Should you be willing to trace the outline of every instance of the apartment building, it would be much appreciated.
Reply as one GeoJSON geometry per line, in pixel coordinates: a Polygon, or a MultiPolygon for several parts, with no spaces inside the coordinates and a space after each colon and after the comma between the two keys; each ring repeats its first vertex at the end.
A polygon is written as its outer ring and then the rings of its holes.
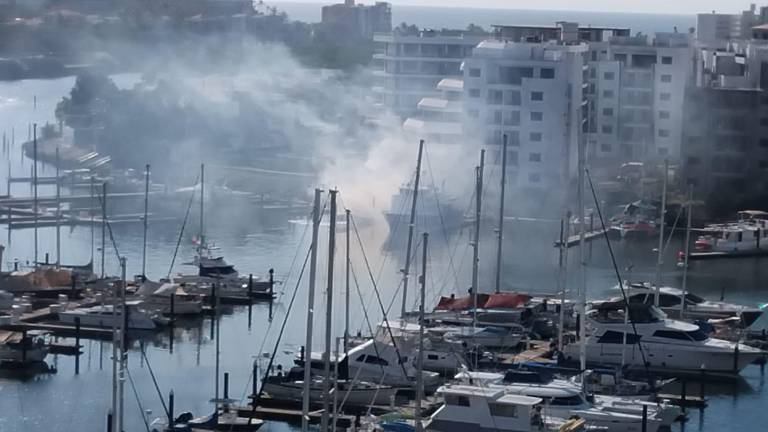
{"type": "Polygon", "coordinates": [[[721,46],[728,41],[750,39],[751,37],[752,28],[761,24],[768,23],[768,7],[760,7],[758,11],[756,4],[752,4],[749,10],[744,11],[740,14],[724,14],[713,11],[711,13],[697,14],[696,38],[698,43],[703,46],[721,46]]]}
{"type": "Polygon", "coordinates": [[[615,29],[605,38],[590,42],[588,86],[587,91],[589,107],[588,147],[590,158],[594,163],[625,161],[653,161],[667,158],[674,161],[679,159],[682,134],[681,124],[685,88],[692,79],[693,55],[691,35],[680,33],[657,33],[651,36],[646,35],[630,36],[625,32],[615,29]]]}
{"type": "Polygon", "coordinates": [[[403,124],[403,129],[418,138],[433,142],[449,144],[458,144],[464,142],[463,127],[463,79],[445,78],[438,83],[436,90],[440,93],[440,97],[423,97],[417,106],[417,111],[414,117],[409,117],[403,124]]]}
{"type": "Polygon", "coordinates": [[[321,7],[321,21],[322,25],[335,29],[337,32],[346,34],[347,37],[353,36],[371,39],[375,33],[380,32],[389,32],[392,28],[392,22],[391,5],[386,2],[377,2],[372,5],[355,4],[355,0],[345,0],[345,3],[325,6],[321,7]]]}
{"type": "Polygon", "coordinates": [[[404,118],[415,116],[420,102],[424,97],[441,97],[441,91],[437,89],[438,83],[445,78],[461,78],[461,66],[464,59],[470,56],[473,48],[488,36],[468,33],[458,30],[446,30],[436,31],[397,27],[390,33],[378,33],[374,35],[376,50],[372,61],[376,82],[373,89],[374,101],[404,118]]]}
{"type": "Polygon", "coordinates": [[[768,192],[768,46],[762,41],[744,41],[737,43],[731,43],[727,51],[701,50],[697,59],[696,82],[686,89],[682,157],[684,182],[694,185],[696,196],[707,200],[713,205],[735,211],[747,196],[766,196],[768,192]]]}
{"type": "Polygon", "coordinates": [[[544,40],[551,36],[552,28],[543,26],[538,34],[535,28],[525,28],[526,36],[512,40],[505,38],[517,29],[513,27],[497,27],[495,38],[481,42],[466,60],[463,71],[464,91],[465,135],[479,140],[488,148],[491,163],[499,161],[503,134],[508,136],[507,179],[512,188],[523,189],[562,188],[576,171],[578,143],[582,136],[586,110],[584,91],[588,45],[579,41],[577,27],[562,24],[556,40],[544,40]]]}

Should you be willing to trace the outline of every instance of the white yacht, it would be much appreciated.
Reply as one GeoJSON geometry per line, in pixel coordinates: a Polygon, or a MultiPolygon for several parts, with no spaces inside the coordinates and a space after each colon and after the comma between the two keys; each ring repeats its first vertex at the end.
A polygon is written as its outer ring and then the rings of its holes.
{"type": "MultiPolygon", "coordinates": [[[[667,373],[723,374],[728,375],[737,374],[745,367],[764,355],[763,351],[747,346],[709,337],[696,325],[670,319],[660,310],[654,306],[634,303],[630,303],[629,316],[625,316],[626,307],[623,302],[607,302],[596,305],[587,314],[587,336],[585,340],[587,361],[591,363],[614,365],[630,365],[667,373]]],[[[567,360],[575,361],[579,360],[579,341],[564,346],[563,352],[567,360]]]]}
{"type": "MultiPolygon", "coordinates": [[[[461,228],[463,221],[463,214],[454,206],[454,200],[447,196],[435,187],[422,187],[419,190],[417,205],[415,229],[419,232],[437,228],[452,229],[461,228]]],[[[413,188],[411,184],[401,186],[396,194],[392,196],[389,210],[383,213],[390,228],[390,233],[397,232],[401,234],[407,232],[410,216],[413,188]]]]}
{"type": "MultiPolygon", "coordinates": [[[[525,382],[517,382],[505,379],[505,375],[499,373],[477,372],[462,372],[455,377],[465,383],[470,382],[476,385],[504,391],[506,393],[540,398],[546,401],[546,413],[559,418],[568,418],[575,416],[585,419],[590,426],[600,427],[611,432],[639,432],[643,430],[642,419],[642,401],[631,401],[627,404],[612,399],[610,404],[596,399],[594,404],[588,401],[582,391],[581,386],[565,380],[544,380],[525,382]],[[628,406],[640,406],[640,412],[631,412],[628,406]]],[[[661,431],[669,428],[679,414],[679,409],[663,404],[648,404],[647,432],[661,431]]]]}
{"type": "MultiPolygon", "coordinates": [[[[339,365],[339,378],[368,382],[411,390],[415,386],[417,374],[415,366],[416,359],[413,347],[405,345],[398,345],[396,350],[393,345],[373,339],[350,349],[348,354],[341,357],[339,365]]],[[[422,372],[424,387],[427,392],[432,392],[439,386],[440,382],[439,374],[434,372],[422,372]]],[[[311,367],[314,374],[323,373],[324,365],[322,353],[312,352],[311,357],[311,367]]],[[[300,358],[296,360],[297,365],[303,366],[303,362],[300,358]]],[[[332,354],[331,359],[332,364],[337,360],[332,354]]]]}
{"type": "MultiPolygon", "coordinates": [[[[668,316],[680,317],[681,301],[685,297],[685,317],[689,319],[723,319],[736,317],[740,319],[744,327],[748,327],[764,312],[758,308],[717,301],[706,300],[689,292],[684,294],[682,290],[670,287],[660,287],[659,306],[668,316]]],[[[651,305],[655,303],[656,288],[649,283],[633,283],[625,286],[630,303],[641,303],[651,305]]],[[[617,297],[611,301],[620,301],[617,297]]]]}
{"type": "Polygon", "coordinates": [[[483,431],[512,432],[557,431],[566,420],[550,417],[541,398],[510,394],[501,389],[467,385],[446,385],[438,388],[438,393],[443,397],[445,402],[424,424],[425,431],[444,432],[483,431]]]}
{"type": "MultiPolygon", "coordinates": [[[[115,313],[113,305],[105,305],[107,304],[86,308],[78,308],[70,310],[61,311],[58,313],[59,321],[71,325],[75,325],[75,319],[79,317],[81,326],[92,327],[112,327],[114,323],[118,326],[122,325],[123,316],[119,308],[115,313]]],[[[128,328],[138,330],[153,330],[168,321],[157,315],[151,315],[140,308],[142,301],[131,301],[126,303],[128,314],[128,328]]]]}
{"type": "Polygon", "coordinates": [[[430,328],[431,332],[442,331],[444,338],[457,340],[468,346],[501,349],[511,349],[516,347],[526,335],[525,329],[517,324],[504,327],[490,326],[473,328],[469,327],[442,327],[430,328]]]}
{"type": "Polygon", "coordinates": [[[698,237],[694,244],[695,252],[722,252],[743,253],[766,248],[768,240],[768,212],[752,210],[739,211],[737,221],[720,224],[708,224],[704,229],[705,234],[698,237]]]}
{"type": "Polygon", "coordinates": [[[141,284],[136,293],[142,300],[142,307],[147,310],[156,311],[165,314],[171,314],[171,295],[174,295],[173,304],[173,313],[177,315],[197,315],[201,313],[203,308],[201,296],[187,293],[182,285],[173,282],[157,283],[146,281],[141,284]]]}
{"type": "MultiPolygon", "coordinates": [[[[434,372],[447,376],[452,376],[469,364],[466,355],[466,350],[460,341],[446,339],[442,333],[432,328],[425,328],[423,370],[434,372]]],[[[419,325],[402,320],[390,321],[389,326],[383,322],[376,328],[375,340],[391,343],[393,336],[397,346],[418,346],[419,325]]]]}
{"type": "MultiPolygon", "coordinates": [[[[373,405],[388,406],[396,395],[398,388],[361,381],[355,381],[343,379],[335,380],[335,385],[338,392],[337,398],[339,405],[362,407],[373,405]]],[[[286,376],[275,375],[267,377],[263,384],[263,391],[275,400],[281,400],[295,403],[302,401],[304,386],[304,368],[293,368],[286,376]]],[[[320,402],[324,399],[323,394],[323,379],[314,379],[310,385],[310,400],[314,402],[320,402]]]]}

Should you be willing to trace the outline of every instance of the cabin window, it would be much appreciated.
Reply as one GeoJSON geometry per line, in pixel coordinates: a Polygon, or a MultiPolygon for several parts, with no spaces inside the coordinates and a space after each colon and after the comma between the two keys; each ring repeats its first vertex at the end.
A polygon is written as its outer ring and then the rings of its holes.
{"type": "Polygon", "coordinates": [[[702,298],[693,294],[689,293],[688,292],[685,296],[688,303],[692,304],[696,304],[703,303],[705,300],[702,298]]]}
{"type": "Polygon", "coordinates": [[[469,398],[465,396],[453,395],[445,395],[445,401],[446,405],[461,406],[469,407],[470,405],[469,398]]]}
{"type": "Polygon", "coordinates": [[[357,357],[356,361],[359,362],[368,364],[372,364],[384,366],[388,366],[389,364],[387,361],[376,356],[363,354],[358,357],[357,357]]]}
{"type": "Polygon", "coordinates": [[[550,404],[554,406],[577,406],[582,404],[583,402],[579,395],[575,395],[568,397],[556,397],[551,399],[550,404]]]}
{"type": "MultiPolygon", "coordinates": [[[[622,344],[624,340],[624,333],[620,332],[612,331],[607,331],[599,338],[598,343],[613,344],[622,344]]],[[[626,333],[626,344],[636,344],[640,340],[640,336],[634,334],[626,333]]]]}
{"type": "Polygon", "coordinates": [[[434,354],[428,354],[427,357],[428,360],[437,360],[439,359],[438,355],[434,354]]]}
{"type": "Polygon", "coordinates": [[[665,308],[672,307],[680,305],[680,299],[676,296],[668,294],[661,294],[659,298],[659,303],[660,307],[665,308]]]}
{"type": "Polygon", "coordinates": [[[489,403],[489,407],[491,415],[497,417],[518,418],[517,406],[513,405],[502,404],[494,403],[489,403]]]}
{"type": "Polygon", "coordinates": [[[685,332],[677,331],[659,330],[654,333],[654,337],[679,340],[687,341],[691,340],[685,332]]]}

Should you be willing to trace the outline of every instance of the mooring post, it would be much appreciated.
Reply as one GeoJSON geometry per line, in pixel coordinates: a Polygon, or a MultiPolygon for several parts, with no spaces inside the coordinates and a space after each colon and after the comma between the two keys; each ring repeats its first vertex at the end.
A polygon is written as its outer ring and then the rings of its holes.
{"type": "MultiPolygon", "coordinates": [[[[229,374],[228,372],[224,372],[224,377],[223,375],[224,380],[223,385],[223,396],[225,400],[229,400],[229,374]]],[[[228,403],[224,403],[224,412],[229,412],[229,405],[228,403]]]]}
{"type": "Polygon", "coordinates": [[[270,301],[272,301],[274,297],[274,269],[270,268],[269,271],[269,289],[270,301]]]}
{"type": "Polygon", "coordinates": [[[682,380],[681,387],[682,385],[681,392],[681,409],[684,414],[686,411],[686,407],[687,403],[686,400],[687,386],[687,382],[686,380],[682,380]]]}
{"type": "Polygon", "coordinates": [[[75,347],[76,351],[75,356],[75,374],[79,376],[80,360],[80,336],[81,324],[80,317],[75,317],[75,347]]]}
{"type": "Polygon", "coordinates": [[[171,293],[170,298],[170,315],[171,321],[175,321],[175,293],[171,293]]]}
{"type": "Polygon", "coordinates": [[[110,411],[107,415],[107,432],[112,432],[113,426],[113,416],[111,412],[110,411]]]}
{"type": "Polygon", "coordinates": [[[248,283],[248,295],[249,299],[253,297],[253,274],[249,274],[248,283]]]}
{"type": "Polygon", "coordinates": [[[213,309],[214,310],[215,310],[217,306],[216,301],[217,292],[217,287],[215,283],[213,283],[211,289],[211,293],[210,302],[213,309]]]}
{"type": "Polygon", "coordinates": [[[168,413],[168,426],[169,430],[173,430],[174,426],[174,393],[172,389],[169,394],[168,413]]]}
{"type": "Polygon", "coordinates": [[[734,353],[733,371],[738,373],[739,355],[739,341],[737,340],[735,344],[734,353]]]}
{"type": "Polygon", "coordinates": [[[23,330],[22,333],[22,364],[24,365],[26,364],[27,356],[27,342],[26,344],[27,336],[27,330],[23,330]]]}
{"type": "Polygon", "coordinates": [[[257,404],[258,388],[259,375],[258,374],[258,365],[257,360],[253,360],[252,373],[253,377],[252,382],[252,403],[254,406],[257,404]]]}
{"type": "Polygon", "coordinates": [[[647,405],[643,405],[642,412],[642,424],[641,429],[642,427],[642,432],[647,432],[648,412],[648,407],[647,405]]]}
{"type": "MultiPolygon", "coordinates": [[[[45,254],[45,264],[48,265],[49,263],[49,254],[47,251],[45,254]]],[[[36,266],[39,263],[35,263],[36,266]]]]}

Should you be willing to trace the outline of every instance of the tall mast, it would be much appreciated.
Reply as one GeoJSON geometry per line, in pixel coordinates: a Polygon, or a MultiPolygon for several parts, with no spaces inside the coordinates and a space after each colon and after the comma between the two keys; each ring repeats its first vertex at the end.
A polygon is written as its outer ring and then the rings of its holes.
{"type": "Polygon", "coordinates": [[[659,226],[659,239],[656,275],[656,287],[655,292],[654,303],[658,308],[661,287],[662,283],[662,271],[663,263],[664,241],[665,221],[666,205],[666,201],[669,163],[667,158],[665,159],[664,166],[664,172],[662,194],[661,212],[659,226]]]}
{"type": "Polygon", "coordinates": [[[583,373],[586,369],[586,327],[585,323],[586,301],[586,273],[585,250],[585,198],[584,196],[586,159],[583,132],[580,132],[578,146],[578,187],[577,193],[579,224],[579,239],[578,260],[580,265],[579,276],[579,326],[580,348],[580,371],[583,373]]]}
{"type": "Polygon", "coordinates": [[[38,196],[37,157],[38,153],[37,142],[37,124],[34,122],[33,129],[33,166],[32,170],[33,174],[33,194],[34,240],[34,266],[38,266],[38,196]]]}
{"type": "Polygon", "coordinates": [[[310,388],[311,378],[311,361],[313,330],[314,302],[317,258],[318,236],[320,217],[320,199],[321,189],[315,189],[313,211],[312,215],[313,223],[308,291],[306,331],[306,339],[304,349],[304,378],[303,382],[304,386],[302,396],[302,432],[307,432],[309,427],[310,388]]]}
{"type": "MultiPolygon", "coordinates": [[[[120,342],[118,336],[118,317],[117,313],[119,308],[119,292],[113,292],[112,305],[112,410],[112,431],[119,431],[118,413],[119,399],[118,389],[119,383],[118,372],[120,367],[119,364],[119,349],[118,349],[120,342]]],[[[102,265],[102,278],[104,277],[103,264],[102,265]]]]}
{"type": "Polygon", "coordinates": [[[424,325],[425,303],[426,270],[427,266],[427,256],[428,234],[426,231],[423,235],[422,274],[420,280],[420,285],[419,322],[419,348],[417,360],[417,371],[415,413],[415,422],[416,432],[423,432],[422,415],[422,400],[424,396],[423,373],[424,347],[424,325]]]}
{"type": "Polygon", "coordinates": [[[348,354],[349,346],[350,324],[349,326],[350,310],[350,269],[351,265],[350,256],[350,234],[351,216],[350,218],[351,211],[348,209],[345,210],[346,218],[346,250],[345,273],[345,320],[344,343],[344,349],[345,355],[348,354]]]}
{"type": "Polygon", "coordinates": [[[57,269],[60,268],[61,262],[61,238],[60,229],[61,207],[61,191],[60,168],[60,151],[58,145],[55,150],[56,174],[56,265],[57,269]]]}
{"type": "Polygon", "coordinates": [[[570,234],[570,221],[571,215],[568,210],[561,221],[560,237],[559,260],[559,273],[558,282],[560,293],[560,300],[561,302],[559,316],[558,341],[558,351],[562,351],[563,347],[563,339],[565,315],[565,310],[567,286],[568,245],[568,241],[570,234]]]}
{"type": "Polygon", "coordinates": [[[506,134],[503,135],[502,158],[501,180],[500,189],[500,199],[499,214],[498,235],[497,256],[495,282],[495,292],[498,293],[501,291],[501,273],[502,261],[503,239],[504,217],[505,193],[506,184],[507,152],[508,138],[506,134]]]}
{"type": "Polygon", "coordinates": [[[472,280],[473,312],[472,323],[473,329],[476,327],[477,321],[478,282],[479,272],[478,273],[479,259],[479,246],[481,209],[482,205],[483,179],[485,150],[482,149],[480,155],[480,164],[476,169],[476,182],[475,201],[476,205],[475,212],[475,225],[473,247],[472,280]]]}
{"type": "Polygon", "coordinates": [[[102,216],[101,249],[101,278],[103,279],[105,276],[105,260],[106,238],[107,211],[107,182],[102,182],[102,216]]]}
{"type": "Polygon", "coordinates": [[[214,384],[215,388],[214,395],[214,416],[215,424],[219,424],[218,423],[220,396],[219,390],[220,388],[219,382],[220,372],[220,306],[219,302],[220,296],[220,289],[214,289],[214,300],[215,340],[215,375],[214,384]]]}
{"type": "Polygon", "coordinates": [[[205,168],[204,164],[201,164],[200,179],[200,221],[198,241],[198,257],[202,256],[204,245],[204,195],[205,173],[205,168]]]}
{"type": "Polygon", "coordinates": [[[690,248],[690,237],[692,225],[693,186],[689,184],[687,210],[687,221],[685,239],[684,262],[682,282],[681,316],[681,320],[685,311],[685,301],[687,294],[687,278],[689,258],[690,248]]]}
{"type": "Polygon", "coordinates": [[[146,262],[147,244],[148,222],[148,198],[149,192],[150,170],[150,164],[147,164],[145,168],[145,185],[144,208],[143,233],[143,241],[142,264],[142,279],[146,281],[146,262]]]}
{"type": "Polygon", "coordinates": [[[121,291],[120,295],[121,301],[121,313],[119,338],[120,342],[119,352],[120,364],[120,368],[118,386],[119,390],[118,425],[117,431],[124,432],[124,385],[126,376],[127,356],[127,336],[129,315],[126,303],[126,288],[127,284],[126,271],[126,257],[120,257],[121,273],[121,291]]]}
{"type": "Polygon", "coordinates": [[[321,424],[321,430],[324,431],[328,430],[329,418],[330,386],[331,376],[330,359],[332,347],[332,337],[333,305],[333,284],[335,245],[336,217],[336,200],[337,190],[330,190],[330,212],[328,256],[326,307],[324,366],[323,395],[323,412],[321,424]]]}
{"type": "Polygon", "coordinates": [[[95,221],[94,217],[95,213],[95,179],[92,174],[90,177],[90,223],[91,239],[90,262],[92,267],[94,263],[95,237],[95,221]]]}
{"type": "Polygon", "coordinates": [[[408,234],[408,239],[405,260],[405,267],[403,273],[403,293],[401,311],[401,316],[404,316],[406,312],[407,298],[408,278],[410,267],[411,252],[414,232],[416,221],[416,217],[417,201],[419,186],[424,140],[420,140],[417,161],[416,173],[413,192],[408,234]]]}

